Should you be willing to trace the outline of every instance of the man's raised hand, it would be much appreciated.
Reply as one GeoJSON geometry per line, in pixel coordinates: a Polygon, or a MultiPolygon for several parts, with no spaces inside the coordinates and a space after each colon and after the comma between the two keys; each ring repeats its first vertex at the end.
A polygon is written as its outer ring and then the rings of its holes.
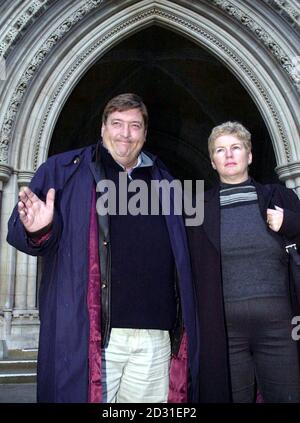
{"type": "Polygon", "coordinates": [[[21,221],[28,232],[36,232],[52,223],[54,214],[54,209],[55,191],[52,187],[49,190],[46,197],[46,202],[44,202],[38,198],[38,196],[31,191],[28,187],[24,187],[19,193],[18,211],[21,221]]]}

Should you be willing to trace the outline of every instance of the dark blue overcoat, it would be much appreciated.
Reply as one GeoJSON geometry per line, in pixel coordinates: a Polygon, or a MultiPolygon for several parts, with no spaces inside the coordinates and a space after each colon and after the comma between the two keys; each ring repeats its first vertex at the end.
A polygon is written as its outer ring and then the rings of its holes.
{"type": "MultiPolygon", "coordinates": [[[[39,246],[33,246],[28,240],[26,233],[15,208],[8,224],[8,242],[19,250],[31,255],[44,257],[42,279],[39,293],[40,327],[40,337],[38,359],[38,402],[88,402],[88,356],[89,322],[87,304],[88,254],[89,219],[92,189],[94,181],[90,166],[94,153],[95,145],[51,157],[39,168],[29,187],[43,200],[49,188],[55,188],[56,192],[54,224],[50,238],[39,246]]],[[[191,381],[191,401],[198,401],[199,350],[197,334],[198,320],[196,316],[197,310],[191,276],[190,264],[184,225],[181,216],[165,216],[179,277],[179,283],[184,323],[188,338],[188,347],[191,381]]],[[[153,169],[153,179],[171,179],[166,169],[155,159],[153,169]]]]}

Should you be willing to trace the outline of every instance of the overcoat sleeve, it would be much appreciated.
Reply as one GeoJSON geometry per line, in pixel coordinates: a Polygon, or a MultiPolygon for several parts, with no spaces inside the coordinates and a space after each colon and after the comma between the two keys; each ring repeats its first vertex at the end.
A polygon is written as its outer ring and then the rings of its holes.
{"type": "MultiPolygon", "coordinates": [[[[296,194],[295,194],[293,190],[277,184],[277,191],[279,196],[281,200],[281,204],[278,205],[284,209],[284,216],[282,225],[278,233],[283,236],[289,240],[296,243],[298,245],[300,245],[300,201],[296,194]]],[[[277,205],[275,201],[274,199],[274,205],[277,205]]]]}
{"type": "MultiPolygon", "coordinates": [[[[53,223],[50,237],[42,243],[36,246],[32,244],[20,219],[17,207],[16,205],[8,222],[8,229],[7,242],[19,250],[27,254],[34,256],[42,256],[54,252],[57,248],[59,242],[62,226],[60,214],[57,208],[57,203],[58,193],[56,192],[55,206],[53,223]]],[[[49,167],[48,161],[39,167],[30,184],[29,187],[39,198],[45,201],[46,195],[50,188],[55,188],[55,183],[53,173],[49,167]]]]}

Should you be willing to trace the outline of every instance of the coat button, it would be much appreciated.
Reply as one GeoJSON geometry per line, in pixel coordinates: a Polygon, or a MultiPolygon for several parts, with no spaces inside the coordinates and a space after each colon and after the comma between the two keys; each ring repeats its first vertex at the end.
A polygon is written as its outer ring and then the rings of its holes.
{"type": "Polygon", "coordinates": [[[76,157],[73,161],[74,164],[78,164],[80,162],[80,158],[78,157],[76,157]]]}
{"type": "Polygon", "coordinates": [[[104,290],[107,286],[107,284],[106,283],[102,283],[102,287],[104,290]]]}
{"type": "Polygon", "coordinates": [[[108,241],[104,240],[103,243],[104,246],[107,246],[108,245],[108,241]]]}

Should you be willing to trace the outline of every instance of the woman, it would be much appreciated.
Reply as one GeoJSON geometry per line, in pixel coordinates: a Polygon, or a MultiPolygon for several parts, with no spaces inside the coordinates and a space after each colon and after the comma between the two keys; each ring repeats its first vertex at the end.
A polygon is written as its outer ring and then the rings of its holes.
{"type": "Polygon", "coordinates": [[[285,238],[300,245],[300,202],[294,192],[278,184],[263,186],[249,177],[248,168],[252,161],[250,132],[238,122],[227,122],[214,128],[209,138],[208,145],[212,166],[218,172],[220,183],[205,194],[204,222],[202,226],[189,228],[189,237],[192,264],[199,304],[201,362],[200,377],[200,402],[255,402],[257,388],[265,402],[300,402],[300,383],[297,344],[291,337],[292,328],[291,319],[295,312],[290,304],[295,302],[290,296],[288,272],[288,257],[284,249],[285,238]]]}

